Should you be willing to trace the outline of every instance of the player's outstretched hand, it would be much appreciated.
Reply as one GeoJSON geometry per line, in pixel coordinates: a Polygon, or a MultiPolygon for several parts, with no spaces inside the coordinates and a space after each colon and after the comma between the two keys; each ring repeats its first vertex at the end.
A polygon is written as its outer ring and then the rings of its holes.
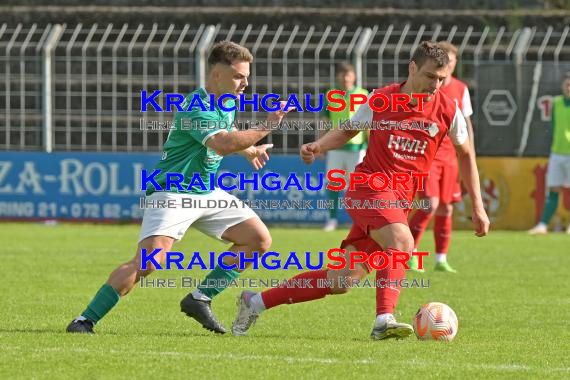
{"type": "Polygon", "coordinates": [[[315,157],[321,153],[320,145],[315,142],[311,142],[313,143],[303,144],[300,151],[300,155],[303,161],[307,164],[311,164],[315,159],[315,157]]]}
{"type": "Polygon", "coordinates": [[[297,108],[293,107],[289,107],[286,111],[284,109],[287,103],[286,101],[281,101],[279,104],[279,110],[272,112],[270,112],[267,119],[268,121],[272,121],[281,122],[284,117],[291,111],[295,110],[297,108]]]}
{"type": "Polygon", "coordinates": [[[268,156],[267,149],[273,148],[273,144],[262,144],[262,145],[251,147],[246,153],[246,157],[253,167],[258,170],[264,167],[266,163],[269,159],[269,154],[268,156]]]}
{"type": "Polygon", "coordinates": [[[489,219],[486,212],[485,212],[484,208],[479,208],[473,210],[472,220],[475,226],[475,236],[482,237],[487,235],[489,231],[490,223],[489,219]]]}

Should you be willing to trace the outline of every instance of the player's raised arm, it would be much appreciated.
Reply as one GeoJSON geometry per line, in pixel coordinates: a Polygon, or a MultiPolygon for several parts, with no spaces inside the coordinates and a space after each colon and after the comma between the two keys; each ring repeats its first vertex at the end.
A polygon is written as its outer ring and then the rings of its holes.
{"type": "MultiPolygon", "coordinates": [[[[254,129],[235,131],[230,133],[226,132],[217,133],[207,140],[205,144],[207,147],[213,150],[218,154],[224,156],[246,150],[272,132],[271,128],[263,129],[254,128],[254,129]]],[[[280,110],[269,113],[267,120],[270,122],[280,122],[288,112],[292,110],[291,108],[286,111],[283,110],[287,102],[284,101],[280,103],[280,110]]],[[[269,127],[272,123],[268,123],[269,127]]]]}
{"type": "Polygon", "coordinates": [[[468,136],[466,121],[458,107],[450,130],[449,135],[453,142],[457,151],[459,160],[459,168],[463,181],[472,200],[472,220],[475,225],[475,231],[477,236],[481,237],[487,235],[490,223],[482,201],[480,186],[479,175],[476,163],[475,154],[468,136]]]}
{"type": "Polygon", "coordinates": [[[372,123],[372,110],[368,102],[367,102],[361,106],[356,113],[347,124],[347,127],[332,130],[314,142],[302,145],[300,152],[301,157],[305,163],[310,164],[312,163],[318,154],[322,154],[328,151],[342,147],[350,140],[362,131],[358,129],[352,129],[352,122],[357,123],[361,125],[367,122],[372,123]]]}
{"type": "Polygon", "coordinates": [[[346,129],[338,129],[329,132],[326,135],[314,142],[302,145],[300,152],[301,157],[305,163],[310,164],[312,163],[318,154],[324,153],[330,150],[340,148],[361,131],[346,129]]]}

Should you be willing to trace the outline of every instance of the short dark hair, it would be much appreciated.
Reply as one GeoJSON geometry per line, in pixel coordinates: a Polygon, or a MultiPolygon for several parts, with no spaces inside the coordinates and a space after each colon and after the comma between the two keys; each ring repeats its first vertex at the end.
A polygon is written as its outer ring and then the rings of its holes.
{"type": "Polygon", "coordinates": [[[231,65],[233,61],[237,60],[242,61],[249,62],[249,63],[253,62],[253,57],[248,49],[240,45],[230,41],[222,41],[217,43],[212,47],[208,60],[209,65],[214,65],[220,63],[231,65]]]}
{"type": "Polygon", "coordinates": [[[342,73],[353,72],[355,73],[356,71],[354,67],[351,63],[347,62],[340,62],[342,63],[338,64],[336,70],[337,74],[342,73]]]}
{"type": "Polygon", "coordinates": [[[456,46],[449,42],[445,41],[439,41],[437,44],[438,47],[444,50],[449,54],[450,53],[454,53],[452,54],[458,55],[458,49],[456,46]]]}
{"type": "Polygon", "coordinates": [[[429,41],[423,41],[415,50],[411,58],[411,61],[415,62],[419,69],[428,59],[430,59],[436,62],[438,68],[440,68],[449,65],[449,59],[448,54],[445,50],[438,46],[437,42],[429,41]]]}

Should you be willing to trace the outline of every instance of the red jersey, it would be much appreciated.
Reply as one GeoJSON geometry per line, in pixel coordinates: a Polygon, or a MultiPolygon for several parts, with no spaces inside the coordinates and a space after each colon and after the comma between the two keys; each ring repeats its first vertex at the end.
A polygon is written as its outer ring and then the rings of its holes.
{"type": "MultiPolygon", "coordinates": [[[[459,108],[462,112],[464,117],[470,117],[473,113],[467,85],[454,77],[451,77],[451,80],[449,84],[440,88],[439,91],[443,93],[453,100],[456,101],[459,108]]],[[[445,138],[440,148],[437,152],[436,156],[434,160],[446,163],[444,162],[456,161],[456,153],[453,144],[449,138],[445,138]]]]}
{"type": "MultiPolygon", "coordinates": [[[[418,106],[409,106],[412,112],[391,112],[390,107],[384,112],[374,112],[367,103],[362,105],[350,121],[352,126],[368,123],[372,125],[367,152],[363,162],[356,167],[354,171],[370,174],[378,172],[386,174],[391,178],[392,173],[419,173],[428,172],[437,151],[446,136],[449,135],[454,144],[459,145],[467,140],[467,131],[465,121],[455,102],[438,91],[429,102],[424,103],[422,112],[418,111],[418,106]]],[[[414,183],[410,190],[405,190],[400,186],[395,191],[400,199],[412,201],[418,184],[414,183]]],[[[393,84],[374,91],[370,94],[383,93],[389,97],[393,93],[401,93],[402,84],[393,84]]],[[[382,105],[382,99],[376,99],[379,109],[382,105]]]]}

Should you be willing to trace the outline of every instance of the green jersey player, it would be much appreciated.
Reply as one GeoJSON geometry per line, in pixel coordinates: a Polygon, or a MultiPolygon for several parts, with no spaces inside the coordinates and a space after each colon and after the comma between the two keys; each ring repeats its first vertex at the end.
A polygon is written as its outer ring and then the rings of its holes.
{"type": "MultiPolygon", "coordinates": [[[[332,97],[336,99],[343,99],[347,105],[342,111],[331,111],[326,109],[329,104],[326,95],[323,110],[324,118],[330,120],[333,125],[333,129],[339,129],[341,124],[354,116],[359,107],[359,104],[354,105],[354,110],[350,111],[351,106],[350,96],[353,94],[359,94],[368,97],[369,92],[366,89],[356,86],[356,71],[353,65],[347,62],[343,62],[338,66],[336,75],[337,87],[327,90],[327,94],[332,91],[345,91],[345,96],[338,94],[333,94],[332,97]]],[[[329,151],[326,155],[326,171],[337,169],[344,170],[348,173],[354,172],[355,166],[362,162],[366,153],[367,145],[367,138],[369,131],[365,133],[360,133],[351,139],[341,148],[329,151]]],[[[329,215],[323,231],[329,232],[335,230],[338,224],[337,219],[339,207],[338,203],[339,193],[331,190],[327,190],[327,195],[330,201],[333,201],[333,207],[329,209],[329,215]]],[[[327,132],[323,129],[323,135],[327,132]]]]}
{"type": "MultiPolygon", "coordinates": [[[[234,196],[220,189],[209,190],[209,174],[216,172],[224,155],[240,152],[256,169],[260,169],[268,159],[267,151],[271,144],[254,146],[254,144],[269,134],[271,130],[257,129],[241,130],[228,132],[227,126],[235,119],[235,111],[226,112],[216,104],[210,108],[210,93],[217,99],[226,94],[237,96],[243,92],[247,86],[253,57],[247,49],[232,42],[225,41],[215,44],[208,59],[209,71],[206,87],[200,88],[188,95],[182,107],[185,111],[176,113],[176,129],[170,131],[161,159],[155,168],[162,171],[154,177],[155,183],[166,191],[159,191],[153,186],[149,186],[146,200],[147,204],[174,204],[180,207],[184,199],[213,200],[216,205],[237,200],[234,196]],[[183,173],[180,189],[175,185],[166,190],[166,172],[183,173]],[[195,173],[199,173],[206,190],[199,186],[189,186],[195,173]],[[191,107],[196,97],[200,98],[207,111],[198,106],[191,107]]],[[[110,311],[120,299],[130,292],[141,278],[149,275],[156,269],[154,264],[141,269],[143,248],[147,256],[159,249],[154,258],[157,263],[162,262],[174,243],[182,238],[191,225],[200,231],[219,240],[234,244],[227,250],[234,253],[245,252],[246,258],[252,258],[255,251],[262,254],[269,250],[271,239],[268,229],[250,208],[242,204],[243,208],[219,208],[195,209],[178,207],[145,209],[139,239],[138,248],[134,258],[115,269],[79,317],[73,320],[67,328],[67,332],[92,333],[94,325],[110,311]]],[[[208,280],[216,284],[228,283],[240,275],[239,270],[225,270],[218,266],[204,278],[198,289],[186,296],[180,303],[182,311],[196,320],[205,328],[218,333],[226,333],[226,329],[215,317],[211,309],[211,299],[224,290],[224,286],[207,287],[208,280]]],[[[286,114],[283,101],[278,111],[269,114],[268,121],[279,123],[286,114]]],[[[229,266],[238,264],[238,259],[226,256],[223,263],[229,266]]],[[[224,108],[233,107],[233,100],[225,98],[224,108]]]]}
{"type": "MultiPolygon", "coordinates": [[[[566,188],[570,188],[570,72],[568,72],[561,85],[563,94],[558,96],[554,97],[552,107],[552,142],[551,149],[546,176],[546,184],[548,192],[542,214],[540,222],[527,233],[534,235],[538,234],[541,235],[548,233],[548,225],[558,206],[559,200],[559,194],[566,188]]],[[[570,225],[567,226],[566,233],[570,234],[570,225]]]]}

